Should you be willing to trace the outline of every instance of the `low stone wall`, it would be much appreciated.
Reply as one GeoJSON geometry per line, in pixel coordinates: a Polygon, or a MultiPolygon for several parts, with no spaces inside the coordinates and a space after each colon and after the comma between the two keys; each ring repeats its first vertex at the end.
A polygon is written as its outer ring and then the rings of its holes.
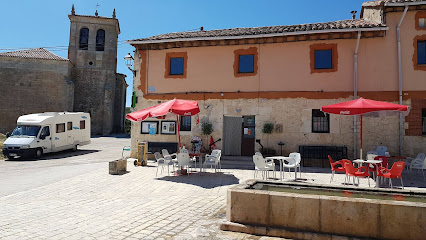
{"type": "MultiPolygon", "coordinates": [[[[426,230],[423,226],[426,221],[426,203],[399,201],[381,200],[315,195],[275,192],[246,189],[252,182],[239,185],[228,190],[227,205],[227,220],[233,222],[251,226],[255,226],[288,229],[305,232],[321,233],[322,234],[385,239],[423,239],[426,234],[426,230]]],[[[395,193],[401,192],[409,193],[409,191],[395,191],[395,193]]]]}

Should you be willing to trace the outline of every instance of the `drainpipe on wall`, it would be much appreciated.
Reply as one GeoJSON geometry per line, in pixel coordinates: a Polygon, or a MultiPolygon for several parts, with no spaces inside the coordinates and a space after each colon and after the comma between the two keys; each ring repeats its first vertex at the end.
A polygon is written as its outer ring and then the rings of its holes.
{"type": "MultiPolygon", "coordinates": [[[[399,104],[402,104],[402,68],[401,49],[400,28],[403,21],[408,10],[409,5],[405,5],[405,8],[402,16],[397,27],[397,39],[398,59],[398,69],[399,89],[399,104]]],[[[400,156],[403,156],[403,115],[401,112],[399,115],[399,128],[400,132],[399,135],[399,152],[400,156]]]]}
{"type": "MultiPolygon", "coordinates": [[[[357,43],[356,46],[354,54],[354,100],[358,99],[357,98],[357,61],[358,57],[357,53],[358,53],[360,39],[361,35],[361,31],[358,31],[357,43]]],[[[354,119],[354,152],[353,150],[354,156],[353,154],[354,159],[357,159],[357,117],[355,114],[354,119]]]]}

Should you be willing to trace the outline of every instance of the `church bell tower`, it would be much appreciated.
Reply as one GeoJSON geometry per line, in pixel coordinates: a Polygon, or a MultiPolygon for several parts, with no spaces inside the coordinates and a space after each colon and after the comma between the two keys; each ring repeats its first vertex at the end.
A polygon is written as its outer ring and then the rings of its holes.
{"type": "Polygon", "coordinates": [[[71,14],[68,16],[70,20],[70,38],[68,52],[68,57],[73,66],[71,75],[75,85],[74,100],[74,111],[79,111],[91,113],[92,134],[101,135],[107,135],[113,132],[120,132],[121,125],[124,125],[124,120],[125,88],[122,94],[123,89],[124,75],[116,73],[117,61],[117,42],[120,32],[119,23],[116,17],[115,8],[111,17],[106,17],[98,16],[97,9],[94,16],[82,15],[76,15],[73,4],[71,14]],[[123,117],[116,117],[115,114],[121,114],[123,117]]]}

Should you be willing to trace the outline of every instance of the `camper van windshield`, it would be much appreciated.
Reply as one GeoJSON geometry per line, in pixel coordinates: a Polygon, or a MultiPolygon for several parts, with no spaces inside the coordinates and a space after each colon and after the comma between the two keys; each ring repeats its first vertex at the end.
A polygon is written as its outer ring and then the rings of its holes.
{"type": "Polygon", "coordinates": [[[39,126],[30,126],[18,125],[13,131],[11,135],[13,138],[13,136],[17,137],[22,136],[37,136],[38,133],[41,127],[39,126]]]}

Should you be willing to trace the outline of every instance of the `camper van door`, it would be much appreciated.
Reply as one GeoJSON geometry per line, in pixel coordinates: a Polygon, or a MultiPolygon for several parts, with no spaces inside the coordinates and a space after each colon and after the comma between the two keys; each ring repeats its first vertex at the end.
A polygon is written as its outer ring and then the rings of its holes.
{"type": "Polygon", "coordinates": [[[42,146],[43,152],[44,153],[48,153],[52,151],[52,139],[50,129],[51,129],[50,126],[43,126],[42,130],[40,131],[39,140],[38,139],[41,148],[42,146]]]}

